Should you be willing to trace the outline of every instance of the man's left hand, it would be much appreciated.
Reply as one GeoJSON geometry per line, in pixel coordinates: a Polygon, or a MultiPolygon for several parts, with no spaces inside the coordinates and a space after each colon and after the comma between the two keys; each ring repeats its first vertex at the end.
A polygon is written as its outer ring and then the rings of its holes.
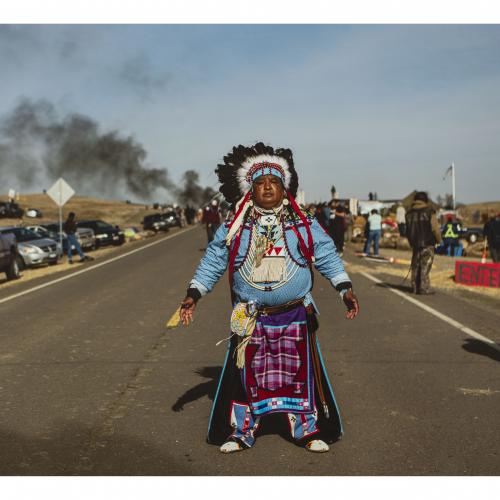
{"type": "Polygon", "coordinates": [[[349,289],[343,296],[343,301],[347,308],[346,318],[351,320],[355,318],[359,312],[359,303],[357,298],[352,289],[349,289]]]}

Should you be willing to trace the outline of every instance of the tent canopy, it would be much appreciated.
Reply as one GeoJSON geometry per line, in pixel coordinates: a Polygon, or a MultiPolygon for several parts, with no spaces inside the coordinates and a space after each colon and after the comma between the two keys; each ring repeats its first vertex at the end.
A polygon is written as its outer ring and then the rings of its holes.
{"type": "MultiPolygon", "coordinates": [[[[411,207],[414,201],[415,195],[418,191],[414,190],[404,198],[402,199],[402,203],[406,211],[407,210],[408,211],[411,207]]],[[[434,210],[438,211],[441,207],[436,203],[429,197],[429,206],[433,208],[434,210]]]]}

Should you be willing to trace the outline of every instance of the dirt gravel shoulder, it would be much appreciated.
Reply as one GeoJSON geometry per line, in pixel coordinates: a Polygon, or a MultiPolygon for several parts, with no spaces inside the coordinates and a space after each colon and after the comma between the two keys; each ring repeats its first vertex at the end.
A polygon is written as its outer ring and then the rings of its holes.
{"type": "Polygon", "coordinates": [[[140,239],[128,241],[119,246],[108,246],[89,252],[83,252],[88,256],[93,257],[96,261],[90,262],[80,263],[78,255],[73,260],[73,264],[69,264],[66,255],[55,265],[45,265],[34,268],[26,268],[21,273],[21,278],[17,280],[7,280],[4,274],[0,274],[0,293],[7,289],[14,289],[27,282],[34,285],[45,278],[49,276],[56,278],[65,273],[69,273],[80,269],[86,265],[95,263],[109,257],[115,256],[139,247],[144,244],[164,237],[179,232],[179,228],[173,228],[167,233],[160,233],[156,234],[152,233],[145,237],[140,239]]]}
{"type": "MultiPolygon", "coordinates": [[[[431,273],[431,286],[438,289],[467,298],[489,299],[498,307],[500,300],[500,288],[492,288],[476,286],[470,286],[459,284],[454,281],[456,260],[477,262],[481,259],[470,257],[463,257],[455,258],[436,254],[431,273]]],[[[348,260],[347,267],[354,271],[361,271],[385,274],[400,278],[410,287],[409,270],[411,259],[411,251],[391,248],[380,248],[380,255],[389,259],[393,258],[393,262],[382,261],[378,262],[355,254],[362,251],[362,244],[349,244],[346,255],[348,260]]],[[[489,258],[486,262],[492,262],[489,258]]]]}

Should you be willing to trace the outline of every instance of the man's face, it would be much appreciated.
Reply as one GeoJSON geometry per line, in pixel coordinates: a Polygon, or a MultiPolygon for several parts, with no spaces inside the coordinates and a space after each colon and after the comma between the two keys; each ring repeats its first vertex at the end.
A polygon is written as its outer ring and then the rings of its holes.
{"type": "Polygon", "coordinates": [[[280,206],[283,200],[284,192],[283,186],[280,178],[269,174],[260,176],[253,182],[253,194],[254,202],[260,207],[266,209],[274,208],[280,206]]]}

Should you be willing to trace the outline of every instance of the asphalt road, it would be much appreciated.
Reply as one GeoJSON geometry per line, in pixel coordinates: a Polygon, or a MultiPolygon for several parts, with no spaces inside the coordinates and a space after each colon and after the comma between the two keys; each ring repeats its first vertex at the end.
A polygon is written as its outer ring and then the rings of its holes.
{"type": "MultiPolygon", "coordinates": [[[[500,471],[500,352],[473,338],[358,273],[351,274],[363,309],[357,319],[351,322],[343,318],[343,305],[326,280],[316,279],[315,297],[321,312],[320,340],[343,419],[346,434],[327,454],[313,455],[287,441],[287,427],[279,416],[266,419],[254,448],[227,457],[205,441],[209,413],[226,347],[215,343],[226,336],[230,311],[227,281],[224,277],[212,294],[200,301],[194,325],[169,331],[164,326],[178,304],[205,246],[205,233],[197,227],[118,260],[3,303],[2,299],[54,279],[53,277],[0,290],[0,474],[7,475],[498,475],[500,471]]],[[[499,310],[463,298],[443,295],[417,298],[499,343],[499,310]]],[[[93,262],[77,269],[92,268],[93,262]]]]}

